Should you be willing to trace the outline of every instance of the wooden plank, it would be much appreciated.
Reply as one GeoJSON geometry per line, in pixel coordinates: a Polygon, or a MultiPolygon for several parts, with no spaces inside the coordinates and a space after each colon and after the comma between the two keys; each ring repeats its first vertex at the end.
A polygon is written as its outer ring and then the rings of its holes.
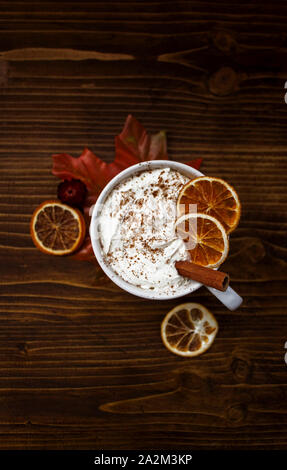
{"type": "Polygon", "coordinates": [[[287,67],[285,42],[287,7],[283,2],[243,2],[237,3],[194,1],[55,2],[3,1],[0,5],[0,270],[0,449],[208,449],[287,449],[287,432],[285,343],[287,339],[286,304],[287,255],[286,244],[287,210],[286,187],[287,147],[285,89],[287,67]],[[231,237],[231,253],[223,268],[230,273],[233,287],[245,298],[242,306],[237,312],[229,312],[203,288],[184,299],[202,303],[215,314],[219,323],[218,337],[209,352],[193,360],[178,358],[165,350],[160,338],[160,324],[165,314],[182,300],[150,302],[127,294],[109,281],[97,264],[46,256],[34,249],[29,233],[29,222],[33,209],[45,199],[55,198],[58,181],[51,173],[51,154],[64,152],[79,156],[85,145],[108,162],[114,158],[114,140],[129,113],[134,114],[150,132],[167,130],[169,158],[184,162],[200,157],[204,159],[202,169],[204,173],[225,178],[236,187],[242,202],[242,219],[238,229],[231,237]]]}

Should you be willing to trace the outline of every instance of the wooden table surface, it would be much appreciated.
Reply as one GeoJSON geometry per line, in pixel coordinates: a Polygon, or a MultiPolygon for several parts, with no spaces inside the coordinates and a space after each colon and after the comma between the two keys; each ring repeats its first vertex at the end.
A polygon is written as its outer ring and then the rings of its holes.
{"type": "Polygon", "coordinates": [[[1,196],[0,207],[1,318],[0,339],[0,449],[287,449],[287,371],[284,359],[287,338],[286,293],[287,265],[286,237],[287,217],[287,135],[286,128],[287,106],[284,101],[284,85],[287,78],[287,4],[283,1],[241,1],[237,3],[202,1],[124,1],[111,2],[45,1],[0,1],[1,196]],[[113,161],[115,137],[130,112],[151,132],[167,130],[169,158],[183,162],[202,156],[204,173],[224,178],[236,187],[243,204],[241,224],[231,239],[231,253],[224,267],[231,275],[233,287],[245,298],[242,307],[231,313],[203,288],[185,299],[202,303],[214,313],[219,323],[219,333],[210,351],[194,360],[177,357],[163,347],[160,336],[160,323],[166,313],[181,301],[149,301],[131,296],[112,284],[98,267],[90,263],[43,255],[34,247],[29,234],[29,222],[33,209],[44,200],[55,197],[58,181],[51,173],[51,154],[65,152],[78,156],[86,145],[106,161],[113,161]]]}

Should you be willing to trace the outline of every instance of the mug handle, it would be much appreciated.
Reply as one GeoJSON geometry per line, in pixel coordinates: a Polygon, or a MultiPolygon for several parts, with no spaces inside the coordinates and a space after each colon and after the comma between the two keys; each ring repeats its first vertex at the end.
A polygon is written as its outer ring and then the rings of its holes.
{"type": "Polygon", "coordinates": [[[229,310],[233,311],[235,310],[242,304],[243,300],[230,286],[223,292],[211,287],[205,287],[222,302],[229,310]]]}

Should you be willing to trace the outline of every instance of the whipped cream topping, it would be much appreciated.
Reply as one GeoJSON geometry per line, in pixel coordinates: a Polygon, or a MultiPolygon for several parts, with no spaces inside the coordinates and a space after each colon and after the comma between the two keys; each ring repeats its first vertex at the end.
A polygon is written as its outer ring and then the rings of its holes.
{"type": "Polygon", "coordinates": [[[148,289],[157,295],[167,295],[172,294],[193,284],[194,282],[179,275],[174,265],[175,261],[189,259],[183,240],[176,236],[174,227],[176,218],[176,203],[179,191],[189,179],[180,173],[169,168],[144,171],[130,177],[115,187],[104,202],[98,221],[98,231],[105,261],[120,277],[129,283],[144,289],[148,289]]]}

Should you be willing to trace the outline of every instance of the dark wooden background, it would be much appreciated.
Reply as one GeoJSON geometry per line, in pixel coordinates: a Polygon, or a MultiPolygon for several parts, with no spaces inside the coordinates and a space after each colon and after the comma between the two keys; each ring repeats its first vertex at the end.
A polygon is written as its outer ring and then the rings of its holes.
{"type": "Polygon", "coordinates": [[[287,3],[275,1],[123,1],[114,2],[80,1],[0,1],[0,153],[1,157],[0,246],[1,280],[0,317],[0,449],[7,449],[268,449],[287,449],[287,368],[284,359],[287,336],[287,254],[286,243],[287,209],[286,183],[287,179],[287,106],[284,101],[284,86],[287,76],[287,3]],[[128,113],[133,113],[152,133],[164,128],[167,132],[170,158],[183,162],[199,157],[205,159],[201,170],[209,175],[223,177],[237,188],[243,204],[242,221],[231,242],[231,254],[224,266],[231,274],[233,286],[245,299],[239,311],[230,312],[202,288],[187,299],[202,303],[216,315],[220,327],[217,339],[208,353],[196,359],[184,359],[171,354],[163,347],[160,336],[160,324],[165,314],[182,300],[153,302],[134,297],[120,290],[93,264],[46,256],[34,249],[29,233],[29,222],[33,209],[46,198],[54,198],[58,181],[51,173],[51,153],[66,152],[78,156],[85,145],[109,162],[114,158],[114,135],[119,134],[128,113]]]}

